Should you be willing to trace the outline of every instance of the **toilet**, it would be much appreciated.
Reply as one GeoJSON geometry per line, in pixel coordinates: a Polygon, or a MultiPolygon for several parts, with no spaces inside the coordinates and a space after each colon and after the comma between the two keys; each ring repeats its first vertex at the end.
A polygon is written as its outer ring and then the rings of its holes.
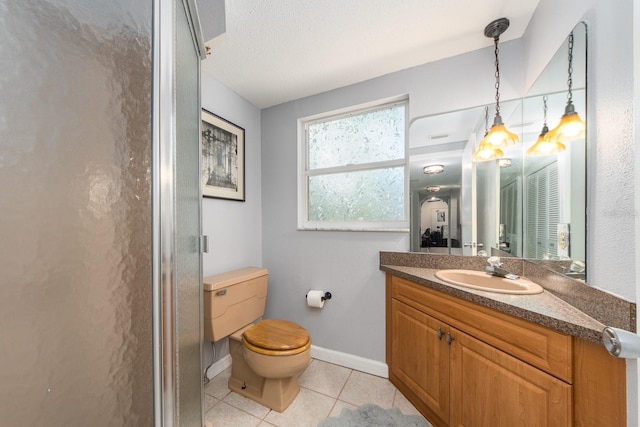
{"type": "Polygon", "coordinates": [[[229,349],[232,360],[232,370],[228,385],[231,390],[278,412],[284,411],[300,392],[297,377],[309,365],[311,340],[305,328],[293,322],[281,319],[267,319],[258,321],[264,314],[267,292],[268,270],[255,267],[248,267],[203,278],[204,302],[203,306],[204,318],[204,338],[214,342],[229,336],[229,349]]]}

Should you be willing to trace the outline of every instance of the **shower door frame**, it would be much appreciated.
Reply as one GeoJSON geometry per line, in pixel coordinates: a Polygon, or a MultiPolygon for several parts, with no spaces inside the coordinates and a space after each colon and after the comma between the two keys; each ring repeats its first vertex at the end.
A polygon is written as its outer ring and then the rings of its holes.
{"type": "MultiPolygon", "coordinates": [[[[195,0],[153,0],[153,127],[152,206],[152,239],[153,334],[154,426],[172,427],[180,425],[182,418],[196,417],[203,421],[202,406],[200,402],[200,414],[182,414],[179,402],[179,393],[184,391],[178,390],[179,367],[185,365],[185,361],[180,359],[181,343],[176,328],[179,308],[177,296],[177,275],[175,262],[176,246],[176,162],[175,149],[177,144],[176,131],[176,21],[178,13],[186,13],[197,56],[202,60],[206,57],[203,38],[195,0]]],[[[201,382],[199,389],[186,391],[193,398],[202,401],[203,387],[201,382]]],[[[198,84],[197,107],[200,112],[201,99],[200,88],[201,71],[198,65],[197,74],[198,84]]],[[[201,189],[199,185],[198,217],[200,235],[201,231],[201,189]]],[[[202,288],[202,247],[199,247],[200,259],[198,277],[202,288]]],[[[200,357],[192,368],[202,372],[200,357]]],[[[202,327],[200,322],[200,354],[202,354],[202,327]]],[[[202,297],[196,302],[202,314],[202,297]]],[[[203,240],[197,235],[198,245],[203,240]]],[[[198,119],[198,134],[200,134],[200,123],[198,119]]],[[[198,141],[198,152],[200,152],[200,141],[198,141]]]]}

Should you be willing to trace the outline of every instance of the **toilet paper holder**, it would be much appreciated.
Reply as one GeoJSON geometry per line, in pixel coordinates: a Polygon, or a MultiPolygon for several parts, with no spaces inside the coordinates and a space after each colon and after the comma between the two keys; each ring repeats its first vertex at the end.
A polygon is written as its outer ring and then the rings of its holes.
{"type": "Polygon", "coordinates": [[[612,327],[605,327],[602,332],[602,341],[605,347],[610,354],[616,357],[623,358],[640,358],[640,336],[634,333],[624,330],[612,327]]]}
{"type": "MultiPolygon", "coordinates": [[[[326,291],[325,290],[325,294],[321,298],[322,301],[328,300],[332,298],[332,294],[330,292],[326,291]]],[[[307,298],[308,293],[307,295],[306,293],[305,298],[307,298]]]]}

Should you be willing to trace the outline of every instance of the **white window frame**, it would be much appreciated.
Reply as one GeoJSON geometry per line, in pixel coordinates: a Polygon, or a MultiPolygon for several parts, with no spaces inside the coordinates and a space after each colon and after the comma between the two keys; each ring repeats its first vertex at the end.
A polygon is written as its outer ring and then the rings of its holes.
{"type": "Polygon", "coordinates": [[[409,232],[409,164],[408,160],[409,112],[408,96],[404,95],[399,97],[389,98],[321,114],[298,119],[298,230],[304,230],[363,231],[376,231],[409,232]],[[308,126],[317,123],[365,113],[390,107],[403,103],[405,111],[404,148],[404,158],[395,160],[317,169],[309,172],[308,165],[308,126]],[[404,200],[403,213],[404,219],[400,221],[313,221],[309,220],[308,177],[316,175],[324,175],[334,173],[352,172],[390,168],[393,167],[404,167],[404,200]]]}

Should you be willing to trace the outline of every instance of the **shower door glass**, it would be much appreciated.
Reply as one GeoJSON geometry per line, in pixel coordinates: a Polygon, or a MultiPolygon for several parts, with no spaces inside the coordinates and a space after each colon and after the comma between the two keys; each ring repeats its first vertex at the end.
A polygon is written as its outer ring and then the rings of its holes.
{"type": "Polygon", "coordinates": [[[203,425],[202,416],[203,374],[201,362],[202,346],[202,310],[201,305],[202,287],[201,256],[199,238],[201,233],[200,156],[199,132],[200,114],[200,97],[199,80],[200,60],[192,34],[187,13],[182,2],[178,1],[176,15],[176,60],[175,65],[176,97],[176,231],[176,293],[177,313],[176,338],[178,355],[177,384],[177,405],[179,409],[176,425],[190,426],[203,425]]]}
{"type": "Polygon", "coordinates": [[[0,269],[0,424],[8,426],[149,426],[153,424],[151,176],[152,1],[116,0],[0,0],[0,189],[2,212],[0,216],[0,269]]]}

